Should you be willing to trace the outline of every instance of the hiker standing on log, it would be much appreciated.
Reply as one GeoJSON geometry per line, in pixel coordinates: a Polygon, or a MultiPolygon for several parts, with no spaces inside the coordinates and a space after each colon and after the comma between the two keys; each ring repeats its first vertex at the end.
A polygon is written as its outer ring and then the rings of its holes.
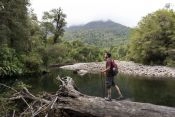
{"type": "Polygon", "coordinates": [[[104,56],[106,63],[106,69],[102,70],[101,69],[101,73],[105,74],[106,76],[106,83],[105,81],[107,92],[107,97],[105,97],[105,100],[110,101],[111,101],[111,88],[112,86],[115,87],[116,90],[119,95],[120,96],[116,99],[122,99],[123,97],[119,88],[115,83],[114,80],[114,76],[118,74],[114,72],[116,71],[113,69],[118,69],[114,67],[116,66],[115,65],[117,66],[114,61],[113,59],[112,61],[111,54],[107,52],[105,52],[104,56]]]}

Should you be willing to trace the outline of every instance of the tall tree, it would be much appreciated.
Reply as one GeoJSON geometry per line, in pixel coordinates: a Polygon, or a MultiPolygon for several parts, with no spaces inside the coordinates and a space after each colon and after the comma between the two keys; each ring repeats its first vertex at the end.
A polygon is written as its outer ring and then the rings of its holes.
{"type": "Polygon", "coordinates": [[[52,23],[48,22],[42,22],[40,26],[41,28],[42,34],[42,38],[46,46],[48,36],[50,35],[48,34],[53,34],[54,32],[54,25],[52,23]]]}
{"type": "Polygon", "coordinates": [[[13,48],[18,51],[23,51],[27,50],[27,45],[26,45],[29,38],[28,23],[28,16],[27,7],[29,4],[28,0],[1,0],[0,20],[0,34],[1,44],[8,44],[9,47],[13,48]]]}
{"type": "Polygon", "coordinates": [[[29,49],[31,52],[34,48],[35,50],[37,46],[38,47],[42,46],[43,42],[42,37],[42,33],[41,29],[42,30],[39,24],[41,23],[39,22],[36,15],[33,11],[33,9],[30,9],[28,14],[28,18],[29,28],[30,37],[29,40],[30,38],[29,43],[29,49]]]}
{"type": "Polygon", "coordinates": [[[62,37],[64,33],[64,28],[66,24],[65,17],[66,19],[66,16],[63,12],[61,8],[57,9],[54,9],[49,12],[44,12],[43,21],[45,25],[45,27],[49,28],[48,27],[48,26],[51,27],[51,24],[50,26],[49,22],[52,23],[52,24],[54,27],[53,35],[54,33],[53,42],[54,44],[59,42],[60,41],[60,37],[62,37]]]}

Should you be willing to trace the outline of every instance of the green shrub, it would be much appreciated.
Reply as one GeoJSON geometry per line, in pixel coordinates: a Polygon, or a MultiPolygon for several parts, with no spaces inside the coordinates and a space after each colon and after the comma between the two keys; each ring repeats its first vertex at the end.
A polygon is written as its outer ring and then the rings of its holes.
{"type": "Polygon", "coordinates": [[[163,62],[168,66],[171,67],[175,67],[175,53],[173,56],[166,58],[167,59],[163,62]]]}
{"type": "Polygon", "coordinates": [[[23,57],[24,66],[26,71],[24,72],[39,72],[41,70],[41,66],[43,63],[42,59],[38,53],[30,52],[32,53],[27,54],[29,55],[25,55],[21,56],[23,57]]]}
{"type": "Polygon", "coordinates": [[[22,69],[23,65],[19,59],[19,57],[17,57],[17,54],[14,49],[8,48],[7,45],[1,45],[0,48],[0,76],[10,76],[18,74],[21,74],[22,73],[22,69]]]}

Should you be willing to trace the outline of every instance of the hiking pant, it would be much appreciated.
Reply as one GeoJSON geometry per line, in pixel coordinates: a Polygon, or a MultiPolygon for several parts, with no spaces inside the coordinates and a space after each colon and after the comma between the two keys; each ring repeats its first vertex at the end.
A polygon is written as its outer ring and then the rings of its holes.
{"type": "Polygon", "coordinates": [[[106,77],[106,88],[108,89],[112,87],[110,86],[115,86],[114,77],[106,77]]]}

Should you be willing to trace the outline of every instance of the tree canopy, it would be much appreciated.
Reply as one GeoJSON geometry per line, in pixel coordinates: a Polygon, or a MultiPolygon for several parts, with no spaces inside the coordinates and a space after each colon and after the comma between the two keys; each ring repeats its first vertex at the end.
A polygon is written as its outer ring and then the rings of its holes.
{"type": "Polygon", "coordinates": [[[134,62],[139,62],[141,63],[154,65],[155,64],[164,65],[175,66],[175,12],[172,10],[164,9],[162,9],[150,14],[149,14],[146,16],[139,22],[137,27],[133,29],[131,36],[131,42],[129,52],[129,57],[130,59],[136,61],[134,62]]]}
{"type": "Polygon", "coordinates": [[[28,47],[29,32],[28,19],[27,7],[29,4],[28,0],[1,0],[1,6],[2,8],[0,10],[0,44],[7,44],[8,46],[13,48],[19,52],[23,51],[27,51],[28,50],[27,46],[28,47]],[[17,44],[20,42],[22,44],[17,44]]]}
{"type": "MultiPolygon", "coordinates": [[[[58,42],[60,42],[61,39],[59,38],[63,36],[64,32],[64,26],[66,25],[66,21],[65,20],[66,16],[63,12],[61,8],[58,9],[53,9],[49,12],[44,12],[43,21],[44,19],[43,24],[44,28],[45,26],[45,30],[47,29],[52,33],[54,34],[53,41],[54,44],[58,42]]],[[[47,31],[46,31],[44,32],[49,32],[47,31]]]]}

